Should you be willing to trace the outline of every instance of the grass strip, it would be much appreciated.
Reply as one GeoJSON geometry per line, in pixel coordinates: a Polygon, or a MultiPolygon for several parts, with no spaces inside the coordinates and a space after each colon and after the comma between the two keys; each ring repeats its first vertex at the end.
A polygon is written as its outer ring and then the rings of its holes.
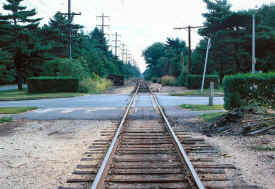
{"type": "Polygon", "coordinates": [[[180,107],[186,109],[190,109],[194,111],[200,111],[215,110],[224,110],[224,109],[223,105],[215,105],[211,106],[205,105],[195,105],[187,104],[184,104],[180,105],[180,107]]]}
{"type": "MultiPolygon", "coordinates": [[[[210,89],[205,89],[203,93],[202,94],[200,90],[187,90],[183,92],[179,93],[171,93],[168,95],[173,96],[209,96],[210,94],[210,89]]],[[[222,96],[220,97],[224,96],[224,93],[223,88],[218,88],[220,89],[215,89],[215,96],[222,96]]]]}
{"type": "Polygon", "coordinates": [[[14,120],[10,117],[3,117],[1,118],[0,119],[0,123],[12,122],[10,121],[14,120]]]}
{"type": "Polygon", "coordinates": [[[256,146],[251,146],[251,149],[258,151],[275,151],[275,146],[265,145],[258,145],[256,146]]]}
{"type": "Polygon", "coordinates": [[[0,107],[0,114],[16,114],[25,112],[37,109],[37,107],[0,107]]]}
{"type": "Polygon", "coordinates": [[[81,93],[49,93],[35,94],[31,94],[29,93],[25,90],[21,91],[15,90],[9,90],[5,91],[0,91],[0,101],[9,101],[26,100],[33,100],[42,99],[59,98],[66,98],[79,96],[83,96],[85,94],[81,93]]]}

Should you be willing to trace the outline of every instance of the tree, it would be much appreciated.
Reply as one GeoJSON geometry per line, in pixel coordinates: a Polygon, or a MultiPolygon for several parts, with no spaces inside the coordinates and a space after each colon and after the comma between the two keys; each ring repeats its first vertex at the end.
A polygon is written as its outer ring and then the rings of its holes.
{"type": "Polygon", "coordinates": [[[152,79],[152,77],[161,77],[165,75],[170,75],[176,77],[178,77],[181,73],[183,69],[183,65],[182,65],[184,56],[188,54],[188,50],[185,42],[178,39],[167,38],[167,40],[165,44],[161,43],[155,43],[146,49],[143,53],[143,55],[145,58],[147,66],[147,70],[145,72],[145,78],[148,79],[152,79]]]}
{"type": "Polygon", "coordinates": [[[5,44],[4,49],[11,53],[13,58],[13,62],[16,72],[17,81],[19,90],[22,90],[23,77],[28,57],[29,57],[37,53],[37,50],[41,49],[39,44],[33,35],[32,31],[38,28],[40,19],[32,19],[30,18],[36,15],[35,9],[30,10],[28,11],[26,7],[20,5],[23,0],[7,0],[7,4],[4,4],[3,9],[9,12],[7,15],[0,15],[0,22],[5,24],[1,27],[5,37],[1,36],[1,44],[5,44]]]}

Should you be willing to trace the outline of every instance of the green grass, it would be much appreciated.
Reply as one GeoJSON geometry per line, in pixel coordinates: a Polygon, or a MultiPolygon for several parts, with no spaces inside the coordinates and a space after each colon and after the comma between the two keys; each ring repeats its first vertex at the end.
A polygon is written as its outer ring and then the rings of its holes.
{"type": "Polygon", "coordinates": [[[82,93],[52,93],[34,94],[30,94],[25,90],[21,91],[15,90],[8,90],[6,91],[0,91],[0,101],[6,101],[23,100],[34,100],[38,99],[55,98],[65,98],[79,96],[85,95],[82,93]]]}
{"type": "MultiPolygon", "coordinates": [[[[200,88],[199,90],[187,90],[181,93],[171,93],[168,95],[173,96],[209,96],[210,94],[210,89],[204,89],[203,93],[201,94],[200,88]]],[[[219,89],[215,89],[215,96],[224,96],[224,93],[223,88],[217,88],[219,89]]]]}
{"type": "Polygon", "coordinates": [[[200,118],[204,120],[204,121],[211,122],[215,121],[219,118],[225,114],[225,112],[216,112],[214,113],[209,113],[201,115],[200,118]]]}
{"type": "Polygon", "coordinates": [[[10,117],[3,117],[1,118],[0,119],[0,123],[12,122],[10,121],[14,120],[10,117]]]}
{"type": "Polygon", "coordinates": [[[0,107],[0,114],[16,114],[25,112],[37,109],[36,107],[0,107]]]}
{"type": "Polygon", "coordinates": [[[180,105],[180,107],[186,109],[190,109],[194,111],[200,111],[215,110],[224,110],[224,109],[223,105],[215,105],[211,106],[205,105],[196,105],[182,104],[184,105],[180,105]]]}
{"type": "Polygon", "coordinates": [[[274,146],[266,145],[258,145],[254,146],[251,146],[251,149],[258,151],[275,151],[275,147],[274,146]]]}

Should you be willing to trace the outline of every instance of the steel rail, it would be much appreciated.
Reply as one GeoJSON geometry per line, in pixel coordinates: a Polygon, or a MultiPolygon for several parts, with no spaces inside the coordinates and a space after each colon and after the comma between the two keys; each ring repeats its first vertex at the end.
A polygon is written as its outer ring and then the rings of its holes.
{"type": "Polygon", "coordinates": [[[182,145],[172,128],[163,110],[163,109],[158,101],[157,97],[150,91],[150,92],[152,95],[154,100],[157,105],[158,109],[160,112],[165,122],[169,132],[173,139],[176,144],[181,156],[182,156],[184,161],[188,168],[191,173],[192,178],[195,183],[196,187],[199,189],[205,189],[205,188],[200,179],[191,162],[187,154],[182,146],[182,145]]]}
{"type": "Polygon", "coordinates": [[[106,166],[107,168],[108,163],[117,143],[120,135],[120,133],[123,127],[128,114],[133,103],[137,95],[140,85],[140,83],[139,82],[136,90],[128,106],[120,123],[119,127],[116,132],[111,144],[108,149],[104,159],[101,165],[99,170],[98,171],[96,176],[90,189],[96,189],[100,186],[100,182],[101,182],[104,176],[104,172],[106,171],[106,166]]]}

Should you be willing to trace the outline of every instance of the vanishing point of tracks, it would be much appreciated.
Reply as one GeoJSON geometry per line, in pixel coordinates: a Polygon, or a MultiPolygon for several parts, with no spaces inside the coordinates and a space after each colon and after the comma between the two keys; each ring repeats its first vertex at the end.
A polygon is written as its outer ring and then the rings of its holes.
{"type": "MultiPolygon", "coordinates": [[[[77,165],[78,170],[73,172],[73,174],[81,177],[68,180],[68,183],[77,183],[78,187],[58,187],[61,189],[94,189],[98,188],[121,189],[148,189],[159,188],[180,189],[229,188],[223,184],[228,180],[223,169],[234,169],[233,166],[225,164],[216,164],[213,160],[218,152],[210,146],[204,143],[204,140],[200,138],[194,138],[184,131],[176,128],[173,130],[165,114],[156,97],[150,90],[146,83],[142,80],[138,80],[135,91],[119,125],[117,129],[112,129],[101,132],[103,136],[107,137],[107,140],[99,140],[95,141],[88,151],[82,161],[87,162],[97,161],[97,164],[93,164],[77,165]],[[146,93],[150,92],[154,114],[158,115],[159,119],[152,120],[148,119],[138,123],[134,120],[130,119],[129,115],[133,113],[133,107],[136,99],[139,93],[146,93]]],[[[248,188],[239,186],[233,188],[248,188]]]]}

